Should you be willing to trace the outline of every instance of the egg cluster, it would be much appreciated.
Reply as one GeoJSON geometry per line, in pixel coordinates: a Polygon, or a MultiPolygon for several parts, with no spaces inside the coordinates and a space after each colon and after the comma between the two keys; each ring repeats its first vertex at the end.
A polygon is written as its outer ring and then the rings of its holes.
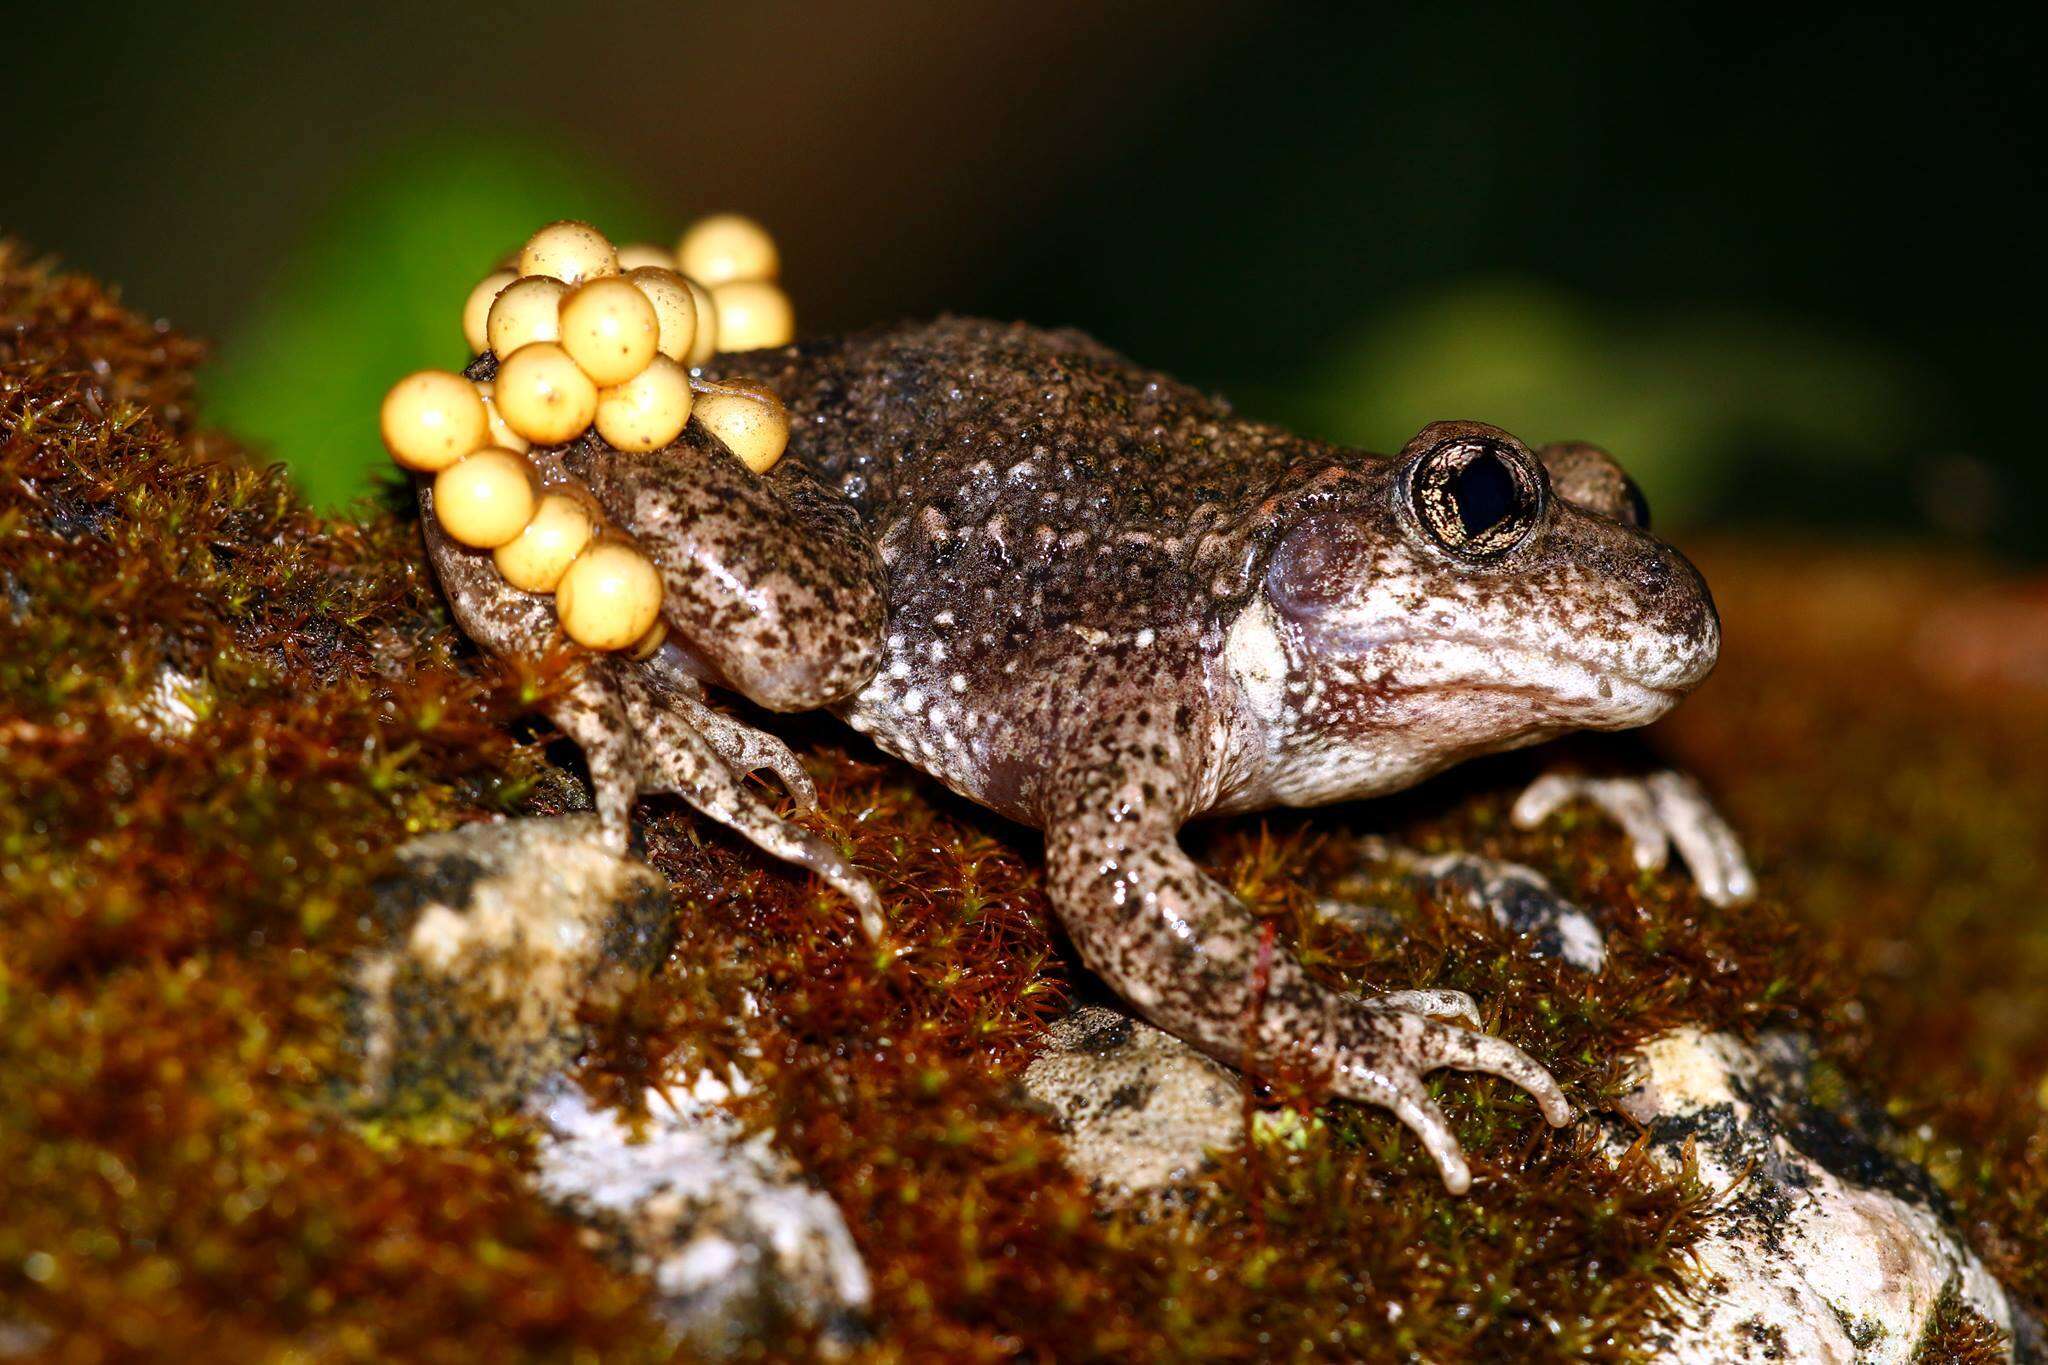
{"type": "Polygon", "coordinates": [[[774,279],[780,262],[772,238],[750,219],[728,214],[701,219],[684,233],[673,253],[647,244],[616,248],[599,230],[578,221],[555,222],[534,233],[513,261],[477,284],[463,308],[463,330],[473,353],[492,352],[499,362],[493,381],[473,381],[450,371],[423,370],[401,380],[386,394],[381,413],[382,438],[397,464],[434,477],[434,510],[442,530],[460,544],[492,551],[499,572],[516,590],[553,594],[564,631],[585,648],[651,653],[662,641],[660,577],[651,560],[605,520],[594,502],[571,482],[548,484],[525,456],[532,447],[565,445],[592,429],[618,451],[643,452],[667,446],[693,418],[758,474],[778,461],[789,439],[788,415],[774,393],[750,382],[709,380],[694,372],[716,353],[786,344],[793,333],[793,310],[774,279]]]}

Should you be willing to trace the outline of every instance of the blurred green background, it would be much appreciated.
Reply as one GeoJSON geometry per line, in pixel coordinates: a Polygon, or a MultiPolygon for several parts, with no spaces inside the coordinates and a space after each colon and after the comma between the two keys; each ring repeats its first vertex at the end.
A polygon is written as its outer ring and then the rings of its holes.
{"type": "Polygon", "coordinates": [[[1019,5],[536,3],[436,7],[376,0],[324,11],[223,0],[207,7],[45,7],[11,17],[4,103],[13,154],[0,186],[0,229],[125,286],[131,302],[220,343],[204,392],[210,415],[270,448],[324,502],[360,495],[387,468],[374,432],[381,390],[407,368],[462,361],[457,310],[472,281],[543,219],[585,215],[621,238],[670,235],[695,213],[740,207],[771,225],[807,332],[953,310],[1073,325],[1307,432],[1384,450],[1439,416],[1483,417],[1531,438],[1599,440],[1635,469],[1664,519],[1967,540],[2027,560],[2048,556],[2033,406],[2042,367],[2040,18],[1610,5],[1277,6],[1244,2],[1019,5]]]}

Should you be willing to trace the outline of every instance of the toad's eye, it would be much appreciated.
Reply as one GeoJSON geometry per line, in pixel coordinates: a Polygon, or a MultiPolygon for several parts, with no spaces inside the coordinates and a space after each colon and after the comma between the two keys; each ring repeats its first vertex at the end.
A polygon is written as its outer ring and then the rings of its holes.
{"type": "Polygon", "coordinates": [[[1489,559],[1506,553],[1521,543],[1538,522],[1543,503],[1544,480],[1533,462],[1507,444],[1483,437],[1458,437],[1428,449],[1414,465],[1407,486],[1415,517],[1429,537],[1445,549],[1466,558],[1489,559]]]}

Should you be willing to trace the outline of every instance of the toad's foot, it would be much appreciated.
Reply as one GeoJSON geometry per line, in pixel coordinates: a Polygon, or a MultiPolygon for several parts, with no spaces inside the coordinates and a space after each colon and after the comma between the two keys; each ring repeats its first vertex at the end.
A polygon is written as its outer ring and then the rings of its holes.
{"type": "Polygon", "coordinates": [[[1558,1128],[1572,1121],[1572,1109],[1548,1071],[1519,1049],[1501,1039],[1400,1009],[1386,1009],[1384,998],[1365,1014],[1378,1026],[1369,1032],[1357,1028],[1354,1020],[1335,1020],[1336,1092],[1352,1099],[1385,1106],[1422,1140],[1450,1193],[1463,1194],[1472,1186],[1471,1170],[1445,1115],[1429,1095],[1421,1076],[1440,1067],[1483,1072],[1511,1081],[1533,1096],[1548,1124],[1558,1128]]]}
{"type": "Polygon", "coordinates": [[[1464,853],[1427,855],[1378,839],[1365,840],[1363,854],[1365,861],[1389,864],[1411,881],[1461,894],[1470,908],[1490,915],[1500,926],[1528,940],[1532,956],[1559,959],[1578,970],[1597,975],[1605,965],[1605,937],[1586,911],[1558,893],[1540,873],[1520,864],[1464,853]]]}
{"type": "MultiPolygon", "coordinates": [[[[713,710],[698,697],[652,673],[631,671],[621,674],[633,731],[642,738],[639,789],[672,791],[698,811],[740,834],[766,853],[813,872],[853,902],[868,940],[879,940],[884,929],[880,898],[871,884],[828,839],[781,817],[743,777],[757,765],[796,768],[794,757],[778,740],[713,710]]],[[[815,807],[815,789],[797,767],[800,784],[789,783],[799,803],[815,807]]]]}
{"type": "Polygon", "coordinates": [[[1154,1023],[1208,1053],[1254,1074],[1322,1074],[1338,1096],[1386,1107],[1421,1138],[1451,1192],[1468,1191],[1473,1177],[1449,1122],[1426,1090],[1424,1074],[1445,1067],[1494,1074],[1527,1090],[1550,1125],[1569,1123],[1573,1111],[1556,1082],[1540,1064],[1509,1042],[1416,1013],[1476,1017],[1471,1001],[1448,992],[1407,993],[1362,1004],[1312,980],[1293,957],[1261,933],[1243,906],[1200,870],[1178,845],[1187,769],[1179,735],[1159,735],[1146,708],[1105,716],[1062,760],[1051,779],[1046,822],[1049,890],[1057,913],[1084,962],[1154,1023]]]}
{"type": "Polygon", "coordinates": [[[665,645],[647,664],[685,709],[690,725],[707,741],[737,776],[772,773],[787,791],[799,816],[812,814],[819,808],[816,787],[794,752],[777,736],[728,715],[703,702],[699,685],[680,663],[680,650],[665,645]]]}
{"type": "Polygon", "coordinates": [[[1635,865],[1648,872],[1664,868],[1673,845],[1690,868],[1705,898],[1717,906],[1741,905],[1755,896],[1756,882],[1738,837],[1693,778],[1667,769],[1643,777],[1601,778],[1548,774],[1536,780],[1517,800],[1511,817],[1520,828],[1535,828],[1570,799],[1588,800],[1621,825],[1632,842],[1635,865]]]}
{"type": "MultiPolygon", "coordinates": [[[[871,884],[829,840],[782,817],[744,778],[762,760],[779,772],[796,763],[785,747],[786,765],[773,757],[780,742],[710,708],[692,688],[675,686],[667,678],[615,660],[596,660],[549,708],[551,716],[582,748],[591,771],[602,839],[617,852],[625,852],[630,839],[630,809],[640,793],[669,792],[771,855],[815,873],[854,903],[864,932],[872,942],[884,932],[880,899],[871,884]]],[[[800,803],[816,794],[798,767],[801,785],[790,785],[800,803]]]]}

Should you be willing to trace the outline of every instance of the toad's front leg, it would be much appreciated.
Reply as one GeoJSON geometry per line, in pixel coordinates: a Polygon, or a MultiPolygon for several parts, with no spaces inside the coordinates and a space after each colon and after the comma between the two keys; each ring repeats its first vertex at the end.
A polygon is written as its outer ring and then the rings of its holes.
{"type": "Polygon", "coordinates": [[[1661,871],[1674,847],[1691,870],[1706,900],[1718,906],[1738,906],[1752,900],[1756,893],[1756,880],[1738,836],[1695,779],[1666,769],[1643,776],[1600,778],[1551,773],[1539,778],[1524,791],[1513,808],[1512,819],[1521,828],[1535,828],[1574,798],[1588,801],[1623,826],[1631,841],[1637,866],[1644,871],[1661,871]]]}
{"type": "Polygon", "coordinates": [[[1283,1067],[1320,1070],[1341,1096],[1388,1107],[1422,1139],[1451,1191],[1462,1194],[1471,1184],[1469,1169],[1451,1128],[1423,1086],[1422,1074],[1441,1067],[1488,1072],[1514,1082],[1530,1093],[1553,1126],[1569,1122],[1571,1107],[1546,1069],[1504,1040],[1404,1011],[1370,1008],[1313,982],[1288,953],[1269,951],[1245,908],[1194,865],[1176,841],[1193,785],[1186,741],[1176,735],[1155,735],[1150,708],[1137,707],[1102,718],[1065,752],[1047,787],[1046,819],[1048,868],[1054,906],[1083,960],[1155,1024],[1228,1063],[1255,1074],[1283,1067]]]}

